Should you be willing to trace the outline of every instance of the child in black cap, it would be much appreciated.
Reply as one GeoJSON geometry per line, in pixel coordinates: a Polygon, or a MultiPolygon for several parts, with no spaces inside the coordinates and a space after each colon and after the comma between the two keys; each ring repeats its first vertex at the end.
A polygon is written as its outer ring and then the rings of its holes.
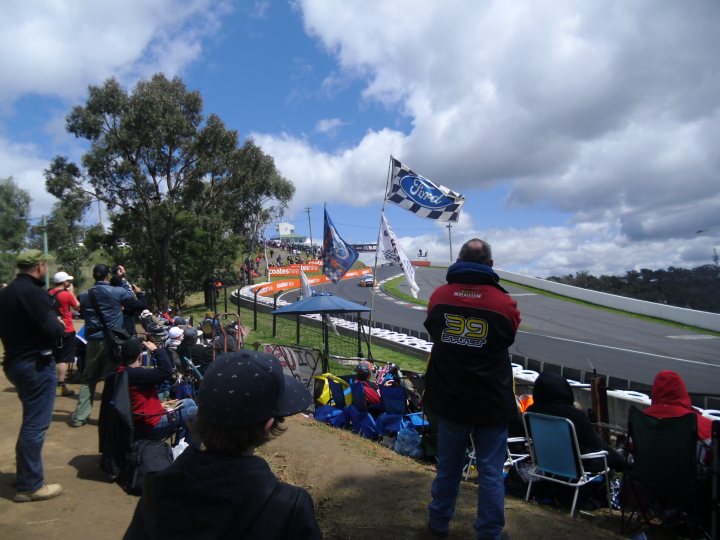
{"type": "Polygon", "coordinates": [[[197,397],[198,411],[192,426],[193,435],[203,443],[204,450],[186,449],[170,467],[146,479],[142,495],[124,539],[184,538],[309,539],[322,538],[315,516],[312,500],[305,489],[280,482],[273,474],[265,460],[253,454],[256,448],[284,431],[281,425],[283,418],[305,410],[313,399],[303,384],[283,372],[279,360],[272,356],[251,350],[222,354],[208,368],[197,397]]]}

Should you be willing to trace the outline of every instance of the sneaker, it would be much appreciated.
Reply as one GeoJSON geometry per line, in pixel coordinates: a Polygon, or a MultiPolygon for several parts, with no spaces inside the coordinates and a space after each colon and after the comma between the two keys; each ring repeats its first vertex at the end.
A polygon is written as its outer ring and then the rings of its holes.
{"type": "Polygon", "coordinates": [[[70,422],[69,423],[70,427],[77,428],[81,427],[87,424],[87,421],[82,421],[71,418],[70,422]]]}
{"type": "Polygon", "coordinates": [[[59,496],[62,492],[62,486],[59,484],[45,484],[34,492],[16,492],[13,501],[19,503],[46,500],[59,496]]]}
{"type": "Polygon", "coordinates": [[[428,524],[428,531],[431,537],[438,538],[446,538],[450,535],[448,530],[443,531],[433,528],[433,527],[429,522],[428,524]]]}
{"type": "Polygon", "coordinates": [[[57,396],[60,397],[70,397],[75,396],[75,392],[67,387],[65,383],[61,384],[59,384],[57,390],[57,396]]]}

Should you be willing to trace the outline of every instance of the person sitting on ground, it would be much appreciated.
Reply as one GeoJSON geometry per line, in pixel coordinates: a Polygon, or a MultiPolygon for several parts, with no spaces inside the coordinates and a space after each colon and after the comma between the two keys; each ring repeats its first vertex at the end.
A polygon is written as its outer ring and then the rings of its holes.
{"type": "Polygon", "coordinates": [[[166,349],[159,348],[151,341],[143,342],[136,338],[132,338],[124,343],[122,347],[123,364],[118,368],[118,372],[127,371],[128,381],[136,438],[162,440],[182,429],[189,445],[194,444],[188,432],[189,423],[194,418],[197,408],[195,403],[191,398],[164,403],[159,400],[157,386],[172,376],[172,364],[166,349]],[[151,354],[156,364],[154,368],[143,367],[141,360],[143,347],[151,354]]]}
{"type": "MultiPolygon", "coordinates": [[[[586,413],[575,405],[573,392],[567,380],[559,375],[549,372],[542,372],[535,381],[533,389],[533,404],[527,408],[527,412],[532,412],[561,417],[569,419],[574,425],[579,447],[582,454],[605,450],[608,451],[607,462],[610,467],[616,470],[623,470],[623,458],[616,450],[603,444],[592,425],[586,413]]],[[[590,470],[602,468],[602,464],[592,460],[585,463],[586,468],[590,470]]]]}
{"type": "Polygon", "coordinates": [[[198,393],[198,413],[192,425],[193,434],[202,442],[203,450],[188,448],[167,468],[147,478],[131,522],[124,536],[125,540],[146,539],[244,538],[249,539],[318,539],[322,537],[314,512],[313,501],[305,489],[282,482],[277,479],[264,459],[254,454],[256,448],[284,432],[283,419],[306,409],[312,401],[312,396],[301,382],[284,373],[279,360],[268,354],[245,350],[221,355],[208,369],[198,393]]]}

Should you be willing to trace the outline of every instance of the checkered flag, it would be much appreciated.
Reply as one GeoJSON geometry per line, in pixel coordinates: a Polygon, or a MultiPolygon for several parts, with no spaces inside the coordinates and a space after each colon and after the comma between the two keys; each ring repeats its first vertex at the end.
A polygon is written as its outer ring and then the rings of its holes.
{"type": "Polygon", "coordinates": [[[422,217],[444,222],[457,222],[461,208],[464,203],[464,196],[441,185],[439,186],[414,172],[395,158],[391,156],[392,168],[392,181],[385,199],[422,217]]]}

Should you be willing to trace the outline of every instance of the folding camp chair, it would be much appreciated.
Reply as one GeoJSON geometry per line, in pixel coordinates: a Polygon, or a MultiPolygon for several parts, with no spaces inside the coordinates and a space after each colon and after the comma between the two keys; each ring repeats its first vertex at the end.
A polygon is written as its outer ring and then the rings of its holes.
{"type": "Polygon", "coordinates": [[[602,451],[585,454],[580,453],[574,426],[570,419],[530,412],[525,412],[523,418],[532,465],[528,472],[529,478],[526,501],[529,501],[535,479],[544,480],[575,488],[570,517],[574,516],[580,487],[604,477],[607,495],[608,507],[610,507],[609,469],[607,465],[607,451],[602,451]],[[602,462],[602,471],[594,472],[585,471],[583,462],[591,459],[602,462]]]}
{"type": "Polygon", "coordinates": [[[626,456],[627,465],[621,492],[621,532],[635,530],[657,519],[665,526],[671,516],[674,521],[697,523],[695,512],[700,506],[696,472],[697,432],[697,417],[692,413],[680,417],[659,419],[645,414],[635,407],[630,407],[628,422],[628,452],[626,456]],[[630,526],[636,518],[638,524],[630,526]]]}
{"type": "MultiPolygon", "coordinates": [[[[528,459],[529,459],[529,453],[522,453],[514,452],[511,450],[519,444],[525,444],[527,438],[523,437],[509,437],[507,441],[507,454],[504,466],[506,473],[509,469],[513,468],[517,469],[518,464],[528,459]]],[[[476,459],[476,452],[473,439],[470,437],[471,450],[468,453],[467,458],[467,462],[463,470],[465,480],[469,480],[469,476],[476,459]]]]}

